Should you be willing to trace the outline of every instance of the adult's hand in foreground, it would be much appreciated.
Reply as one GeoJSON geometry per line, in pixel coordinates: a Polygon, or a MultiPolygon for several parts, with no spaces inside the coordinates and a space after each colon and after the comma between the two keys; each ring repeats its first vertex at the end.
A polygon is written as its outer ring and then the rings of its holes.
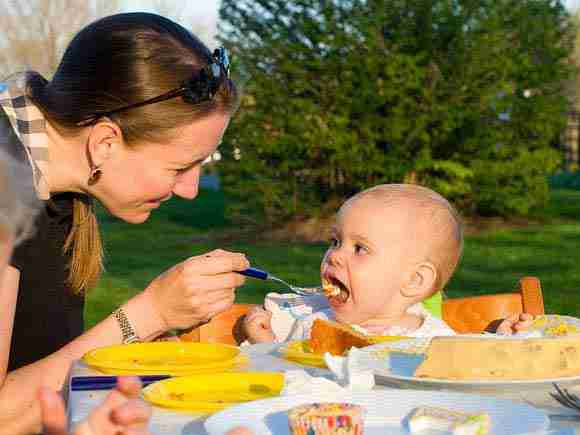
{"type": "Polygon", "coordinates": [[[149,435],[150,433],[147,428],[151,414],[151,408],[138,398],[141,388],[141,383],[137,377],[120,377],[116,388],[110,392],[102,403],[92,410],[89,416],[75,427],[72,433],[67,431],[67,419],[63,400],[55,391],[44,388],[39,391],[43,429],[43,435],[149,435]]]}
{"type": "Polygon", "coordinates": [[[241,286],[245,281],[245,277],[235,272],[244,270],[249,267],[249,263],[244,254],[219,250],[215,250],[205,254],[192,257],[173,267],[158,277],[143,292],[150,297],[155,308],[165,323],[166,329],[186,329],[208,321],[217,314],[230,308],[235,301],[235,288],[241,286]]]}

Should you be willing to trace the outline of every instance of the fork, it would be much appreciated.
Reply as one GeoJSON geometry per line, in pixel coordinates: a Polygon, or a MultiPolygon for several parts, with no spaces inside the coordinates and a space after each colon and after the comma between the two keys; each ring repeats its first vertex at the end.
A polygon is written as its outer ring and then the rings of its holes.
{"type": "Polygon", "coordinates": [[[255,268],[249,268],[242,271],[237,272],[245,276],[259,279],[264,280],[268,280],[278,282],[284,285],[293,292],[299,295],[306,296],[322,293],[322,287],[302,287],[294,286],[283,280],[263,270],[255,268]]]}
{"type": "Polygon", "coordinates": [[[564,406],[575,410],[580,411],[580,402],[579,398],[575,394],[568,392],[566,388],[560,387],[554,382],[554,386],[558,394],[550,393],[550,396],[564,406]]]}

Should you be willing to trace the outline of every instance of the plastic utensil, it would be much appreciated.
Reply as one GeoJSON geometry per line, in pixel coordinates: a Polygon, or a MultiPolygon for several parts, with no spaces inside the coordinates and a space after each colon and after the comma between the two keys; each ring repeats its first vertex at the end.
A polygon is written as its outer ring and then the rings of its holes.
{"type": "Polygon", "coordinates": [[[237,272],[245,276],[259,279],[264,280],[268,280],[278,282],[286,286],[293,292],[300,295],[305,296],[322,293],[322,287],[309,287],[309,288],[294,286],[283,280],[263,270],[255,268],[249,268],[239,272],[237,272]]]}

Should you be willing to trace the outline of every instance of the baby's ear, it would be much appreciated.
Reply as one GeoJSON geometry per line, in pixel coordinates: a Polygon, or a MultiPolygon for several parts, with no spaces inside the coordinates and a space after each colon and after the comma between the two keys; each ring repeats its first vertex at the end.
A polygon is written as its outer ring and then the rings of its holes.
{"type": "Polygon", "coordinates": [[[401,290],[401,294],[406,297],[422,300],[431,294],[435,288],[438,276],[438,272],[435,266],[430,262],[422,262],[415,266],[407,282],[401,290]]]}

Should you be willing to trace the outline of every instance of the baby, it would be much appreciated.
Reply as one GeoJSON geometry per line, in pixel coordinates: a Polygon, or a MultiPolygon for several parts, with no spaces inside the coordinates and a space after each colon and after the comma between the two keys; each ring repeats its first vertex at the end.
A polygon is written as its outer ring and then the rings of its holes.
{"type": "MultiPolygon", "coordinates": [[[[250,343],[308,339],[314,319],[329,319],[348,324],[370,335],[403,335],[413,337],[451,335],[456,334],[445,322],[427,311],[421,304],[426,298],[443,289],[451,277],[461,256],[463,244],[462,227],[457,211],[445,198],[428,188],[409,184],[384,184],[368,189],[347,200],[338,211],[332,231],[331,243],[321,263],[321,277],[325,287],[334,286],[337,294],[328,297],[328,307],[297,319],[287,335],[272,329],[272,313],[260,307],[254,308],[245,318],[243,328],[250,343]]],[[[514,328],[521,323],[518,319],[512,319],[511,323],[501,324],[504,330],[514,328]]]]}
{"type": "MultiPolygon", "coordinates": [[[[328,318],[357,326],[372,335],[396,335],[417,336],[454,335],[453,331],[440,319],[432,315],[419,303],[443,288],[451,276],[460,258],[463,244],[461,224],[457,212],[443,197],[431,190],[417,185],[390,184],[376,186],[357,194],[344,203],[337,214],[330,245],[321,263],[321,276],[323,283],[329,283],[340,289],[339,295],[328,297],[329,307],[297,321],[288,339],[308,339],[312,322],[317,318],[328,318]]],[[[244,328],[250,343],[280,340],[270,324],[271,313],[256,307],[245,319],[244,328]]]]}

